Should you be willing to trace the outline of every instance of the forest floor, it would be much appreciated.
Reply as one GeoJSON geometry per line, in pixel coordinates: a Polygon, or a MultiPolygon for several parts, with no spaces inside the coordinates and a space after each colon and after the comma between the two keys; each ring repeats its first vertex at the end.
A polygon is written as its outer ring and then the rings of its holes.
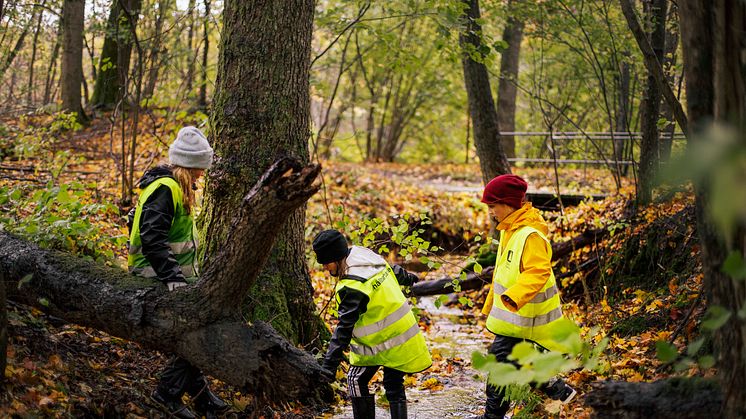
{"type": "MultiPolygon", "coordinates": [[[[656,341],[671,341],[679,350],[698,337],[698,326],[706,305],[699,299],[702,277],[692,216],[692,195],[687,189],[666,191],[651,207],[634,209],[629,200],[633,190],[627,178],[618,189],[606,170],[586,169],[560,169],[561,192],[587,195],[599,193],[611,195],[607,200],[585,202],[561,212],[546,212],[552,242],[562,242],[591,229],[605,228],[611,234],[555,263],[555,271],[561,283],[565,313],[578,323],[586,339],[597,342],[605,335],[611,339],[598,370],[571,371],[566,379],[584,395],[597,380],[650,381],[674,375],[711,375],[713,370],[693,364],[679,372],[656,357],[656,341]]],[[[116,205],[120,182],[115,159],[117,139],[111,136],[107,121],[99,119],[90,127],[74,133],[56,131],[47,120],[6,121],[0,128],[11,142],[0,147],[0,213],[6,224],[40,236],[47,245],[125,265],[122,240],[126,229],[116,205]],[[71,231],[43,227],[64,219],[78,230],[71,231]],[[41,212],[38,202],[47,196],[50,208],[41,212]]],[[[0,417],[156,417],[162,415],[147,399],[167,356],[141,348],[136,344],[50,317],[33,308],[12,303],[9,307],[9,337],[8,363],[0,403],[0,417]]],[[[384,237],[374,244],[392,262],[403,262],[426,280],[456,275],[487,237],[490,223],[478,193],[480,178],[478,165],[450,165],[360,164],[323,162],[324,188],[308,204],[306,238],[329,226],[354,230],[360,223],[377,218],[392,226],[407,219],[412,231],[421,228],[437,248],[406,261],[384,237]]],[[[428,371],[410,376],[406,382],[412,418],[463,417],[479,413],[484,401],[484,375],[471,368],[471,352],[485,352],[491,339],[479,310],[484,300],[485,289],[440,298],[423,296],[417,304],[435,364],[428,371]]],[[[212,378],[213,388],[234,407],[233,417],[308,417],[320,413],[300,405],[267,406],[212,378]]],[[[188,116],[164,124],[143,124],[140,148],[159,152],[138,154],[137,173],[163,158],[173,127],[191,122],[188,116]]],[[[513,417],[590,417],[590,412],[579,397],[566,407],[540,398],[516,405],[513,417]]],[[[542,168],[515,168],[535,190],[555,191],[554,171],[542,168]]],[[[320,310],[332,296],[331,283],[308,252],[311,277],[320,310]]],[[[342,371],[336,385],[339,403],[321,416],[338,418],[351,417],[342,371]]],[[[371,389],[382,395],[380,376],[376,376],[371,389]]],[[[384,399],[380,401],[378,417],[388,417],[384,399]]]]}

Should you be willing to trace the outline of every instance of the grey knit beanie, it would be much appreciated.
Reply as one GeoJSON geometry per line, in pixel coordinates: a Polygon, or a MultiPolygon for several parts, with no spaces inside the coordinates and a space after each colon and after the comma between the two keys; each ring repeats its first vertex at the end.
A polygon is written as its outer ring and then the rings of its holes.
{"type": "Polygon", "coordinates": [[[169,149],[169,159],[171,164],[182,167],[191,168],[208,169],[211,165],[214,152],[202,131],[195,127],[191,126],[186,126],[179,131],[175,140],[171,145],[169,149]]]}

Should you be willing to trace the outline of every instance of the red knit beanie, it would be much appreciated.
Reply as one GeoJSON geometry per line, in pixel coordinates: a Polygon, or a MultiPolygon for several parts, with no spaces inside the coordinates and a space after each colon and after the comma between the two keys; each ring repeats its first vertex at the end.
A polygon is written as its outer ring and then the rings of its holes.
{"type": "Polygon", "coordinates": [[[493,179],[485,186],[481,202],[488,204],[493,204],[502,203],[517,209],[522,207],[527,189],[527,182],[518,176],[511,174],[499,175],[493,179]]]}

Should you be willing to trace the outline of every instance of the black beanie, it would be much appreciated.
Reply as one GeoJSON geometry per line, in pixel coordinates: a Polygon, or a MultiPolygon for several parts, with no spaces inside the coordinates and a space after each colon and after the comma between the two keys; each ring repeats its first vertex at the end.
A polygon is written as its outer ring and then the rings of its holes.
{"type": "Polygon", "coordinates": [[[313,249],[316,254],[318,263],[325,264],[339,261],[345,258],[349,255],[350,250],[348,247],[345,237],[337,230],[324,230],[317,235],[313,242],[313,249]]]}

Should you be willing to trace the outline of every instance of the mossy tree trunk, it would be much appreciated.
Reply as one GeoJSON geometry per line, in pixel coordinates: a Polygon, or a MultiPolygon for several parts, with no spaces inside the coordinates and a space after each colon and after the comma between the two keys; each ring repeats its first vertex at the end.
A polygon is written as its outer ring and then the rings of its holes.
{"type": "Polygon", "coordinates": [[[107,24],[106,35],[99,59],[97,76],[91,101],[93,107],[109,108],[114,107],[119,100],[124,96],[124,90],[129,71],[130,59],[134,32],[141,7],[142,0],[113,0],[107,24]]]}
{"type": "MultiPolygon", "coordinates": [[[[280,156],[291,155],[306,163],[309,158],[308,148],[310,109],[309,82],[310,51],[314,9],[314,1],[308,0],[292,3],[270,1],[246,2],[231,0],[225,2],[216,87],[211,118],[211,141],[219,157],[209,172],[201,228],[209,237],[202,246],[202,264],[207,270],[214,263],[212,258],[231,229],[231,212],[268,165],[280,156]]],[[[280,233],[269,258],[243,306],[247,318],[269,321],[284,336],[293,342],[303,344],[317,343],[320,333],[327,331],[315,313],[309,275],[306,263],[304,238],[305,208],[299,208],[282,224],[271,226],[280,233]]],[[[238,237],[259,247],[268,245],[262,236],[238,237]]]]}
{"type": "Polygon", "coordinates": [[[484,183],[488,183],[491,179],[498,175],[511,173],[511,169],[501,143],[501,138],[498,118],[490,85],[489,76],[484,60],[491,48],[483,42],[481,25],[478,23],[481,18],[478,0],[464,0],[466,7],[463,17],[464,21],[460,36],[460,44],[463,51],[462,62],[469,109],[473,126],[474,140],[484,183]]]}
{"type": "MultiPolygon", "coordinates": [[[[658,122],[660,114],[661,92],[655,77],[652,71],[648,71],[644,102],[641,106],[641,116],[642,136],[640,150],[639,182],[637,196],[637,200],[640,205],[646,205],[651,202],[653,189],[659,161],[658,151],[659,147],[659,135],[658,122]]],[[[652,22],[652,26],[648,39],[658,61],[662,63],[665,44],[665,26],[667,10],[667,0],[648,0],[644,5],[646,20],[652,22]]]]}

